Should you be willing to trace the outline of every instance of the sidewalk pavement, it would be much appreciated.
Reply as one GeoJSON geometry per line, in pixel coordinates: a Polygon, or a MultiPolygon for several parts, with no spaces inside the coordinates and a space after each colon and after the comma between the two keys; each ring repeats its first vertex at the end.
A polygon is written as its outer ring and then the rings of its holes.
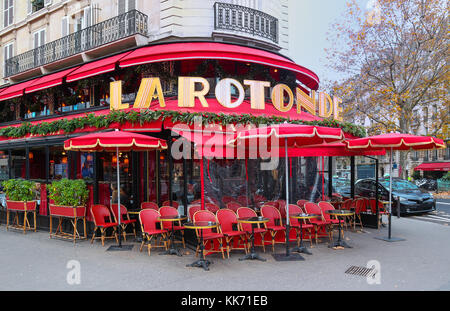
{"type": "MultiPolygon", "coordinates": [[[[223,260],[220,255],[207,256],[213,263],[208,272],[198,268],[185,267],[195,260],[195,251],[187,249],[188,254],[182,257],[158,255],[162,250],[153,250],[150,258],[145,250],[140,254],[139,243],[128,241],[123,244],[134,244],[132,251],[116,252],[106,252],[108,246],[116,243],[110,240],[103,248],[98,240],[92,244],[88,241],[82,241],[73,246],[72,242],[56,239],[49,239],[47,232],[29,232],[25,235],[15,230],[6,231],[5,225],[0,225],[0,243],[2,251],[0,257],[0,290],[36,290],[91,291],[95,290],[110,291],[161,291],[257,291],[356,290],[360,291],[387,290],[450,290],[450,227],[406,218],[397,219],[393,216],[392,236],[405,238],[406,241],[391,243],[375,239],[387,235],[387,227],[380,230],[366,229],[362,232],[345,231],[346,241],[354,248],[341,250],[330,249],[325,239],[311,250],[313,255],[304,255],[306,261],[288,262],[276,262],[272,256],[271,247],[267,247],[264,255],[266,262],[252,261],[239,261],[244,252],[233,252],[230,259],[223,260]],[[368,284],[366,277],[346,274],[345,271],[351,266],[366,266],[370,260],[377,260],[380,264],[380,284],[368,284]],[[73,268],[67,264],[72,260],[80,262],[80,283],[71,285],[66,281],[73,268]]],[[[276,252],[283,253],[286,248],[282,245],[277,245],[276,252]]]]}

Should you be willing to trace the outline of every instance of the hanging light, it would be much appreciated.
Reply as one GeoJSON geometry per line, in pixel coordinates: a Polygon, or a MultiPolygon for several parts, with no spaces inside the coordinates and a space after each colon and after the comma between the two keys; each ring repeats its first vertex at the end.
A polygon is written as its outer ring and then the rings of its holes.
{"type": "Polygon", "coordinates": [[[32,160],[34,156],[32,152],[31,153],[30,151],[28,156],[30,160],[32,160]]]}

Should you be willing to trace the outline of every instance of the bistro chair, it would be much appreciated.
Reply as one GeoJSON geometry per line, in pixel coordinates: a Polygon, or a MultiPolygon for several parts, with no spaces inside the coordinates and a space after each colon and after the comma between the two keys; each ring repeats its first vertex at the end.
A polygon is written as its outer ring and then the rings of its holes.
{"type": "Polygon", "coordinates": [[[276,207],[278,210],[279,206],[279,202],[275,201],[269,201],[264,204],[265,205],[270,205],[276,207]]]}
{"type": "Polygon", "coordinates": [[[315,237],[316,245],[318,242],[318,238],[321,237],[328,237],[331,242],[332,238],[329,229],[331,225],[331,222],[325,220],[322,211],[318,205],[314,203],[310,202],[307,203],[305,203],[304,208],[306,213],[310,214],[314,214],[321,215],[321,219],[313,219],[309,220],[310,223],[315,226],[315,237]]]}
{"type": "Polygon", "coordinates": [[[189,205],[188,208],[189,219],[192,221],[193,221],[193,217],[195,213],[196,212],[200,210],[201,210],[201,205],[197,204],[191,204],[193,205],[189,205]]]}
{"type": "Polygon", "coordinates": [[[222,201],[224,205],[225,205],[230,202],[234,202],[236,201],[233,197],[229,196],[222,196],[222,201]]]}
{"type": "MultiPolygon", "coordinates": [[[[225,258],[223,244],[224,235],[222,233],[213,231],[213,229],[195,229],[199,244],[201,241],[200,237],[203,233],[203,249],[210,253],[216,253],[221,252],[223,260],[225,258]],[[218,243],[218,247],[216,246],[218,243]],[[202,232],[199,231],[202,230],[202,232]]],[[[196,222],[201,221],[212,222],[216,223],[217,221],[216,216],[211,212],[207,210],[200,210],[195,213],[193,217],[193,221],[196,222]]],[[[196,255],[197,257],[200,249],[200,245],[198,245],[196,251],[196,255]]],[[[219,231],[221,230],[217,229],[219,231]]]]}
{"type": "Polygon", "coordinates": [[[238,202],[243,206],[248,206],[248,202],[250,201],[248,197],[247,199],[247,196],[243,195],[237,197],[237,202],[238,202]]]}
{"type": "Polygon", "coordinates": [[[159,223],[158,218],[160,217],[160,213],[156,210],[152,209],[142,209],[139,214],[139,219],[141,224],[142,238],[142,242],[140,248],[141,253],[143,248],[147,243],[148,253],[150,257],[152,247],[163,247],[167,250],[168,248],[167,243],[167,236],[168,232],[164,229],[159,229],[156,224],[159,223]],[[158,237],[160,237],[164,244],[158,244],[158,237]],[[155,244],[156,245],[152,246],[152,241],[155,236],[155,244]]]}
{"type": "MultiPolygon", "coordinates": [[[[169,221],[162,221],[162,229],[169,230],[167,231],[172,230],[172,225],[173,227],[174,233],[178,231],[181,232],[181,243],[183,244],[183,248],[185,248],[185,244],[184,233],[185,228],[182,226],[181,221],[178,221],[178,225],[176,225],[169,221]]],[[[160,215],[163,216],[178,216],[178,211],[175,207],[169,206],[162,206],[159,210],[160,215]]]]}
{"type": "MultiPolygon", "coordinates": [[[[315,228],[313,224],[308,223],[307,224],[305,220],[301,220],[303,222],[300,227],[300,221],[299,219],[295,218],[290,218],[290,226],[295,229],[296,233],[297,241],[297,246],[300,247],[300,235],[302,234],[301,229],[302,228],[304,232],[307,231],[309,235],[305,236],[303,233],[303,240],[309,240],[312,248],[312,237],[314,236],[315,232],[314,233],[315,228]]],[[[301,214],[305,212],[297,205],[291,204],[290,204],[289,207],[289,213],[290,215],[301,214]]]]}
{"type": "Polygon", "coordinates": [[[225,237],[226,246],[227,250],[227,255],[229,259],[230,250],[244,250],[247,255],[248,242],[247,239],[246,232],[237,229],[237,217],[234,211],[227,209],[220,209],[216,215],[217,221],[220,225],[220,231],[225,237]],[[235,225],[236,229],[232,226],[235,225]]]}
{"type": "Polygon", "coordinates": [[[141,210],[146,209],[150,209],[159,210],[159,207],[157,203],[153,202],[142,202],[141,205],[141,210]]]}
{"type": "Polygon", "coordinates": [[[243,206],[240,203],[236,202],[230,202],[226,204],[226,208],[231,210],[236,213],[239,208],[243,206]]]}
{"type": "MultiPolygon", "coordinates": [[[[261,212],[262,216],[269,219],[269,222],[268,222],[264,224],[266,228],[270,232],[272,243],[272,248],[273,252],[275,251],[274,246],[275,248],[275,238],[278,232],[283,232],[283,234],[286,230],[286,227],[282,225],[281,216],[280,211],[276,208],[270,205],[265,205],[261,207],[261,212]]],[[[279,243],[283,243],[285,242],[281,242],[279,243]]]]}
{"type": "Polygon", "coordinates": [[[337,227],[339,224],[339,219],[335,218],[333,218],[330,214],[326,213],[326,211],[331,210],[335,210],[334,206],[330,203],[328,202],[322,201],[318,203],[318,205],[322,212],[323,218],[327,221],[331,223],[331,229],[334,230],[334,226],[336,225],[337,227]]]}
{"type": "Polygon", "coordinates": [[[305,203],[310,202],[307,200],[301,200],[303,199],[297,201],[297,206],[299,206],[302,210],[303,208],[305,203]]]}
{"type": "MultiPolygon", "coordinates": [[[[380,199],[378,202],[379,215],[378,222],[379,227],[381,224],[382,226],[382,216],[384,215],[388,215],[388,213],[385,209],[383,204],[380,199]]],[[[376,200],[377,199],[373,198],[369,201],[371,213],[374,215],[376,215],[376,200]]]]}
{"type": "Polygon", "coordinates": [[[91,245],[95,239],[101,239],[102,246],[104,246],[104,240],[108,238],[115,238],[117,243],[118,241],[117,231],[118,223],[112,221],[112,217],[109,209],[104,205],[92,205],[90,211],[91,214],[94,221],[95,228],[93,234],[91,241],[91,245]],[[106,229],[113,228],[113,236],[109,237],[106,236],[106,229]],[[95,237],[97,230],[100,230],[101,236],[99,237],[95,237]]]}
{"type": "Polygon", "coordinates": [[[178,209],[179,205],[180,204],[176,201],[172,200],[172,203],[170,203],[170,200],[167,200],[163,202],[162,206],[171,206],[177,209],[178,209]]]}
{"type": "Polygon", "coordinates": [[[353,217],[353,225],[354,231],[356,228],[356,224],[359,224],[361,228],[361,230],[363,230],[363,226],[361,218],[361,213],[364,212],[365,208],[365,200],[362,198],[356,200],[355,211],[355,213],[353,217]],[[358,223],[356,222],[359,221],[358,223]]]}
{"type": "Polygon", "coordinates": [[[217,211],[220,210],[220,207],[217,205],[213,203],[205,203],[205,209],[213,213],[214,214],[216,214],[217,211]]]}
{"type": "MultiPolygon", "coordinates": [[[[122,231],[123,236],[125,241],[126,241],[126,234],[127,236],[126,230],[129,225],[131,225],[134,236],[135,238],[136,236],[136,229],[135,227],[136,219],[130,219],[127,209],[124,205],[120,204],[120,214],[121,212],[120,220],[120,224],[122,231]]],[[[117,205],[116,203],[111,205],[111,209],[116,223],[117,221],[117,224],[119,219],[118,212],[118,203],[117,205]]]]}
{"type": "MultiPolygon", "coordinates": [[[[252,209],[247,207],[240,207],[237,211],[237,218],[257,217],[257,213],[252,209]]],[[[262,246],[264,253],[265,251],[265,242],[264,238],[267,231],[266,227],[261,229],[260,224],[256,224],[254,230],[255,237],[257,235],[261,236],[261,245],[255,244],[255,246],[262,246]]],[[[253,224],[241,223],[239,223],[240,229],[242,231],[246,232],[247,234],[247,241],[251,240],[250,239],[250,236],[252,232],[252,228],[253,224]]]]}

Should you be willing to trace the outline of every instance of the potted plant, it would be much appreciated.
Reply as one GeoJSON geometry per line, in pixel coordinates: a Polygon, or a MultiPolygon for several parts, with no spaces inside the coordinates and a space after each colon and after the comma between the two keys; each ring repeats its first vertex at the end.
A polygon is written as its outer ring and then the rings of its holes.
{"type": "Polygon", "coordinates": [[[32,229],[28,221],[27,215],[28,211],[34,213],[34,231],[36,231],[36,213],[37,201],[35,200],[36,194],[34,191],[35,189],[35,183],[31,181],[27,180],[19,179],[10,179],[1,183],[6,194],[7,220],[7,230],[9,226],[9,215],[11,211],[16,212],[13,226],[23,228],[24,234],[27,229],[32,229]],[[24,216],[23,225],[19,225],[19,221],[17,212],[24,212],[24,216]]]}
{"type": "Polygon", "coordinates": [[[49,198],[54,201],[49,205],[50,215],[50,236],[55,235],[73,238],[74,242],[77,237],[80,237],[76,228],[77,219],[83,219],[84,223],[84,239],[86,236],[86,225],[85,221],[86,209],[85,205],[87,201],[89,193],[86,183],[83,179],[71,180],[65,178],[60,180],[54,181],[48,186],[49,198]],[[73,220],[73,234],[65,233],[61,231],[61,226],[62,218],[69,218],[73,220]],[[52,233],[52,216],[59,217],[59,224],[55,234],[52,233]]]}

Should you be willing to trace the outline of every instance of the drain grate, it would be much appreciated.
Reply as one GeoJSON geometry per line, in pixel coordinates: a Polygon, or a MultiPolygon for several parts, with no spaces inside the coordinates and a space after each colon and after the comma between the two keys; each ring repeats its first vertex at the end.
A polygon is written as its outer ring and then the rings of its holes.
{"type": "Polygon", "coordinates": [[[346,270],[345,273],[348,274],[360,276],[365,277],[371,276],[375,275],[377,271],[374,267],[370,268],[356,266],[352,266],[346,270]]]}

